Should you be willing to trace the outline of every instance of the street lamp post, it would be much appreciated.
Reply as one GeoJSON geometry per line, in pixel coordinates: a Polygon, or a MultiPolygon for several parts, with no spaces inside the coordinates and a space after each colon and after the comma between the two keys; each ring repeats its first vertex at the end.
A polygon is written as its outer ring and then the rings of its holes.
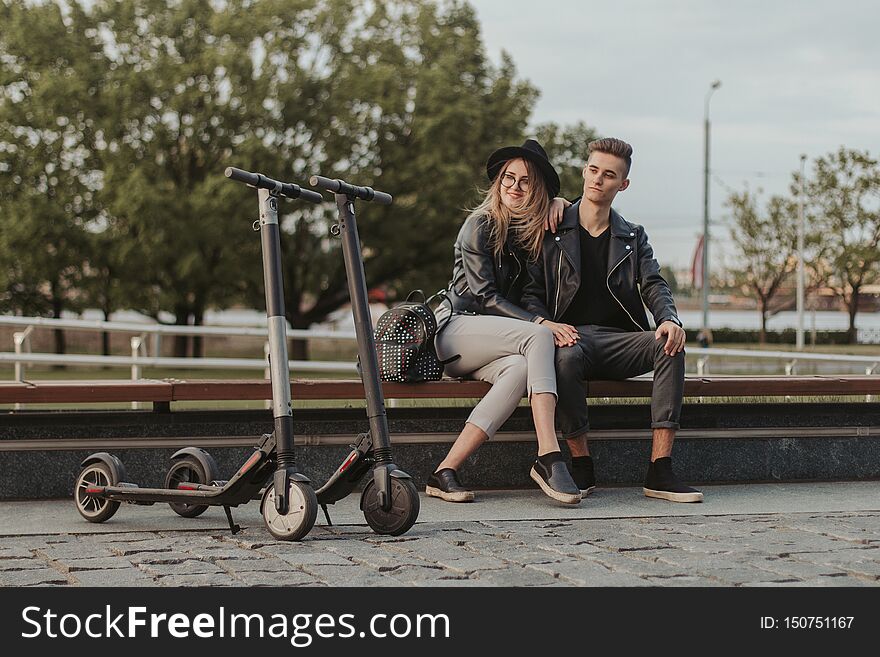
{"type": "Polygon", "coordinates": [[[801,351],[804,347],[804,336],[805,276],[804,253],[805,222],[804,215],[804,183],[806,155],[802,154],[800,158],[801,165],[799,182],[798,203],[797,261],[797,319],[796,348],[801,351]]]}
{"type": "Polygon", "coordinates": [[[702,328],[705,336],[709,328],[709,261],[708,257],[709,247],[709,147],[710,139],[709,102],[713,92],[721,86],[721,80],[715,80],[711,84],[705,98],[704,119],[704,196],[702,262],[702,328]]]}

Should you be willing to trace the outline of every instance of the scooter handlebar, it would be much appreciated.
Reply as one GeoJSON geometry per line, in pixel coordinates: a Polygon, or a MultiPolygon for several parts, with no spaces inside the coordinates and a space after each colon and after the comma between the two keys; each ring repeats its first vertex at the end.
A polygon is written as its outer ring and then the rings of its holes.
{"type": "Polygon", "coordinates": [[[320,203],[325,200],[320,194],[311,190],[304,189],[293,183],[286,183],[278,181],[258,173],[249,172],[233,167],[226,167],[225,176],[234,181],[241,182],[253,187],[268,189],[288,198],[293,199],[300,198],[315,203],[320,203]]]}
{"type": "Polygon", "coordinates": [[[309,184],[314,187],[319,187],[331,192],[344,195],[366,201],[371,201],[383,205],[390,205],[393,200],[392,195],[379,191],[375,190],[370,187],[362,187],[353,185],[339,179],[332,179],[317,175],[312,175],[309,180],[309,184]]]}

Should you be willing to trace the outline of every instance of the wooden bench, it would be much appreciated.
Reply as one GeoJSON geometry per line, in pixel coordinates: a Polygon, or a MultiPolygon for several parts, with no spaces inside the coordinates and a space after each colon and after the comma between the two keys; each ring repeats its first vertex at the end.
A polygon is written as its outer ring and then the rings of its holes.
{"type": "MultiPolygon", "coordinates": [[[[53,404],[128,402],[152,402],[157,410],[167,410],[171,402],[241,400],[267,400],[271,398],[271,386],[268,380],[134,380],[0,382],[0,404],[53,404]]],[[[880,375],[814,376],[689,376],[685,379],[684,397],[835,396],[860,396],[880,394],[880,375]]],[[[416,384],[384,383],[383,390],[386,399],[427,399],[481,398],[489,389],[489,384],[477,381],[443,380],[416,384]]],[[[290,382],[293,400],[364,399],[364,389],[360,380],[315,380],[295,379],[290,382]]],[[[632,398],[651,397],[651,378],[636,378],[623,381],[592,381],[589,386],[589,396],[596,398],[632,398]]]]}

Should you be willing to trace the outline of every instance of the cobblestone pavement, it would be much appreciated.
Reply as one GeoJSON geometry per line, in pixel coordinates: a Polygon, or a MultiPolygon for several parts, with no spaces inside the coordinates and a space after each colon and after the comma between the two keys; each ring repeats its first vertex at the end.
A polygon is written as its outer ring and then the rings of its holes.
{"type": "Polygon", "coordinates": [[[5,586],[375,586],[823,586],[877,586],[880,582],[880,511],[829,512],[538,520],[419,521],[406,535],[394,538],[375,535],[364,525],[318,526],[300,543],[275,542],[262,526],[256,524],[235,536],[221,529],[167,530],[100,533],[52,533],[0,536],[0,585],[5,586]]]}

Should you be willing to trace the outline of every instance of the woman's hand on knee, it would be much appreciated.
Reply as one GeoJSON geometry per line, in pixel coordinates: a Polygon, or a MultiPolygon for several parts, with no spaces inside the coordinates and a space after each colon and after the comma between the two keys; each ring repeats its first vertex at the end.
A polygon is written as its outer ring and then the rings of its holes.
{"type": "Polygon", "coordinates": [[[554,336],[554,342],[557,347],[573,346],[577,341],[579,336],[577,330],[572,326],[567,324],[554,322],[546,320],[541,324],[550,328],[554,336]]]}

